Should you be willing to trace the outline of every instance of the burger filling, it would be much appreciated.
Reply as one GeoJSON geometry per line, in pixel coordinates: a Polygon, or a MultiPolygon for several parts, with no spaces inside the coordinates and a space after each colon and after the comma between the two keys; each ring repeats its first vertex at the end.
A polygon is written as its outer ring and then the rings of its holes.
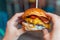
{"type": "Polygon", "coordinates": [[[46,23],[45,24],[43,20],[41,20],[41,18],[35,15],[29,15],[31,16],[27,16],[22,23],[25,27],[26,30],[41,30],[50,25],[47,25],[47,21],[49,20],[45,19],[46,23]]]}

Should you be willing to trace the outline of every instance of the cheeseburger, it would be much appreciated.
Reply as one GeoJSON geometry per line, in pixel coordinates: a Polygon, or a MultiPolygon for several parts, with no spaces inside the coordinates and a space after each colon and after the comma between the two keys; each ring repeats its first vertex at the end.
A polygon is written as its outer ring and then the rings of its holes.
{"type": "Polygon", "coordinates": [[[20,24],[22,24],[24,30],[31,31],[41,30],[46,29],[50,29],[50,18],[47,14],[46,16],[46,12],[44,10],[37,8],[31,8],[27,10],[26,10],[22,16],[20,18],[20,24]]]}

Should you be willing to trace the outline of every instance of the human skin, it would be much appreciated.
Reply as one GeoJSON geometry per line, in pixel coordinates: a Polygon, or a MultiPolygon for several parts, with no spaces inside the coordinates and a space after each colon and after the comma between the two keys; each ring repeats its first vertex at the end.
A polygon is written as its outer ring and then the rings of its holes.
{"type": "Polygon", "coordinates": [[[22,29],[17,29],[17,27],[18,21],[17,23],[18,17],[19,17],[23,14],[25,13],[17,13],[7,22],[7,26],[5,35],[3,39],[4,40],[17,40],[19,36],[23,34],[24,33],[26,32],[21,28],[22,29]]]}
{"type": "Polygon", "coordinates": [[[47,15],[49,15],[52,19],[53,25],[53,29],[51,33],[47,32],[49,31],[45,29],[46,30],[42,30],[44,31],[44,36],[45,40],[60,40],[60,16],[56,15],[57,14],[47,13],[47,15]]]}
{"type": "MultiPolygon", "coordinates": [[[[3,39],[4,40],[17,40],[19,36],[20,36],[24,33],[27,32],[22,29],[24,28],[18,29],[17,30],[17,26],[18,22],[15,22],[18,20],[18,16],[19,17],[23,14],[25,13],[17,13],[7,22],[7,26],[5,35],[3,39]]],[[[59,20],[60,22],[60,16],[50,13],[46,13],[46,15],[49,15],[52,19],[53,25],[53,29],[51,33],[49,33],[47,29],[44,29],[43,31],[44,35],[44,39],[47,40],[60,40],[60,25],[59,20]]]]}

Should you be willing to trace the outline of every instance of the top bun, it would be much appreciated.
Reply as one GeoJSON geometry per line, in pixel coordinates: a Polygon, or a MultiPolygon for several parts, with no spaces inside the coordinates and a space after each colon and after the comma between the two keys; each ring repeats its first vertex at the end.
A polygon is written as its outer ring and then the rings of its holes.
{"type": "Polygon", "coordinates": [[[22,18],[26,18],[26,16],[33,15],[42,16],[46,18],[48,17],[45,15],[45,11],[41,9],[37,8],[32,8],[27,10],[26,10],[22,16],[22,18]]]}

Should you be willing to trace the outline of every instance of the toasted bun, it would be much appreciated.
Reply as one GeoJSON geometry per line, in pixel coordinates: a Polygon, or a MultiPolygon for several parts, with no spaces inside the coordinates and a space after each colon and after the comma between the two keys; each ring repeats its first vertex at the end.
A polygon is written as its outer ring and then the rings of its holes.
{"type": "Polygon", "coordinates": [[[45,16],[45,11],[41,9],[37,8],[33,8],[26,10],[22,16],[22,18],[25,18],[26,16],[33,15],[42,16],[47,18],[46,14],[45,16]]]}

